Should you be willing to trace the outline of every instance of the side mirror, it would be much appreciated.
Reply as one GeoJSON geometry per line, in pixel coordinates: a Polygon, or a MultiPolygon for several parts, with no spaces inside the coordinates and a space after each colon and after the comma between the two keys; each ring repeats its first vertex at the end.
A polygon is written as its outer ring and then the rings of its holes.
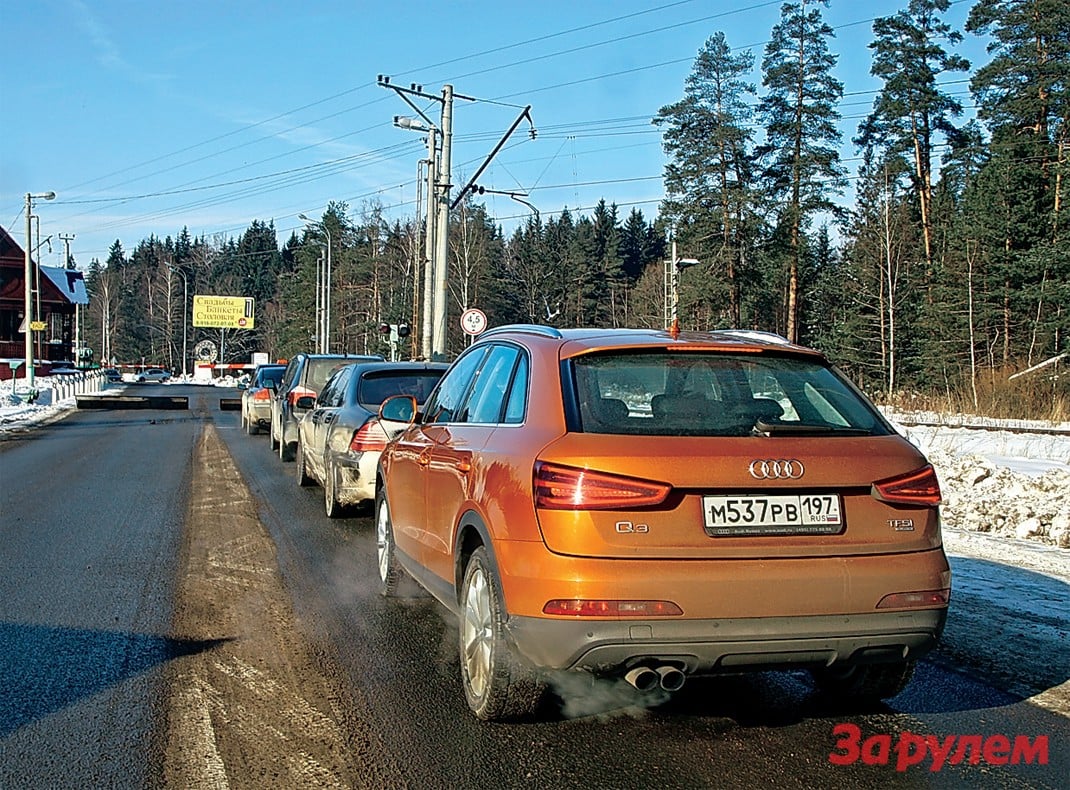
{"type": "Polygon", "coordinates": [[[415,397],[410,395],[395,395],[383,401],[379,409],[379,416],[380,420],[413,424],[417,411],[417,403],[415,397]]]}
{"type": "Polygon", "coordinates": [[[316,402],[316,397],[309,395],[299,396],[294,404],[296,408],[307,410],[315,408],[316,402]]]}

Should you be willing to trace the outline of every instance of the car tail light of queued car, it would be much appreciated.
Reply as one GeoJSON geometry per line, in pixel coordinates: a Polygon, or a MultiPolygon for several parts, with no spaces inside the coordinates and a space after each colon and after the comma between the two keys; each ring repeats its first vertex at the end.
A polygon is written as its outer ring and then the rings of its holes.
{"type": "Polygon", "coordinates": [[[946,618],[952,580],[940,535],[940,485],[929,463],[823,355],[770,334],[754,332],[673,333],[659,330],[565,329],[524,325],[489,330],[455,360],[422,407],[410,396],[385,398],[377,413],[391,440],[380,452],[376,474],[376,541],[381,593],[392,597],[408,576],[457,615],[462,686],[470,708],[482,720],[531,715],[556,672],[578,672],[625,679],[639,690],[677,691],[689,676],[783,667],[809,669],[820,691],[864,703],[895,696],[907,685],[916,661],[936,645],[946,618]]]}

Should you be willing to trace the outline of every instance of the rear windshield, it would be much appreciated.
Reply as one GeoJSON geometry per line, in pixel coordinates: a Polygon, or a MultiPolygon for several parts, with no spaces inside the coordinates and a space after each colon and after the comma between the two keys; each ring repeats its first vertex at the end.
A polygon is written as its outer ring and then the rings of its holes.
{"type": "Polygon", "coordinates": [[[369,374],[364,376],[358,385],[357,400],[361,405],[377,408],[385,399],[394,395],[403,394],[413,395],[419,404],[424,403],[443,374],[444,370],[421,370],[401,373],[390,371],[379,374],[369,374]]]}
{"type": "Polygon", "coordinates": [[[280,367],[269,369],[261,369],[258,375],[259,386],[273,386],[277,388],[285,372],[285,367],[280,367]]]}
{"type": "Polygon", "coordinates": [[[305,376],[304,386],[313,391],[318,395],[329,377],[336,370],[359,361],[354,359],[333,358],[319,359],[309,359],[307,363],[308,370],[305,376]]]}
{"type": "Polygon", "coordinates": [[[811,360],[783,356],[715,353],[645,353],[603,354],[579,357],[571,361],[581,431],[618,434],[724,436],[834,434],[853,435],[882,435],[890,432],[878,412],[832,369],[811,360]]]}

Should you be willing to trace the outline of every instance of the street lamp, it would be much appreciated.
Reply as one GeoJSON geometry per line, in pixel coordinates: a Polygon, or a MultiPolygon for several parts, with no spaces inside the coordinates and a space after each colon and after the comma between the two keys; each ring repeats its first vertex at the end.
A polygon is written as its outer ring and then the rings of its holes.
{"type": "Polygon", "coordinates": [[[670,268],[669,275],[671,283],[671,319],[668,327],[673,338],[678,337],[680,330],[678,316],[679,292],[679,278],[682,270],[701,263],[696,258],[678,258],[675,234],[672,239],[671,252],[671,259],[666,261],[666,265],[670,268]]]}
{"type": "Polygon", "coordinates": [[[54,200],[57,194],[52,191],[40,193],[26,193],[25,199],[26,225],[26,236],[24,282],[24,295],[25,357],[26,372],[25,377],[28,386],[32,391],[34,384],[33,333],[32,325],[33,295],[32,281],[33,277],[33,269],[31,259],[31,220],[33,208],[33,199],[54,200]]]}
{"type": "Polygon", "coordinates": [[[321,222],[314,221],[301,212],[298,217],[303,220],[322,229],[327,238],[327,262],[322,284],[317,282],[318,289],[322,289],[321,305],[323,305],[322,316],[318,322],[317,331],[319,335],[319,353],[329,353],[329,343],[331,312],[331,302],[330,298],[332,273],[332,249],[333,243],[331,235],[325,224],[321,222]]]}

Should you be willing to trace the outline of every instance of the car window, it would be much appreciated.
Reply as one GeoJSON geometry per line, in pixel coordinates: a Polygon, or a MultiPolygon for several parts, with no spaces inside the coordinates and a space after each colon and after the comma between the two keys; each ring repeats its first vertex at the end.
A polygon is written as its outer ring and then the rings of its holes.
{"type": "Polygon", "coordinates": [[[290,361],[287,366],[279,387],[280,391],[289,389],[297,376],[300,369],[303,358],[299,355],[290,361]]]}
{"type": "Polygon", "coordinates": [[[441,423],[454,421],[454,416],[469,390],[472,379],[488,350],[487,346],[476,346],[463,354],[447,372],[425,410],[425,423],[441,423]]]}
{"type": "Polygon", "coordinates": [[[374,411],[387,398],[394,395],[405,394],[414,396],[418,403],[424,403],[442,376],[442,370],[432,370],[394,371],[372,371],[362,376],[357,386],[356,401],[374,411]]]}
{"type": "Polygon", "coordinates": [[[888,433],[881,419],[849,385],[831,369],[816,361],[785,356],[725,354],[716,352],[679,354],[646,352],[623,354],[594,354],[575,359],[571,366],[583,432],[667,435],[745,436],[762,426],[773,434],[843,430],[878,435],[888,433]]]}
{"type": "Polygon", "coordinates": [[[477,373],[468,400],[455,421],[486,424],[500,423],[505,405],[505,399],[519,352],[514,346],[496,345],[487,355],[486,360],[477,373]]]}
{"type": "Polygon", "coordinates": [[[524,354],[520,354],[511,385],[505,412],[504,420],[505,424],[522,424],[524,419],[527,400],[528,382],[528,360],[524,354]]]}
{"type": "Polygon", "coordinates": [[[317,406],[336,407],[341,405],[345,391],[351,376],[351,366],[345,366],[335,371],[330,377],[322,389],[320,395],[317,399],[317,406]]]}
{"type": "Polygon", "coordinates": [[[343,358],[327,358],[325,359],[310,359],[308,363],[308,370],[305,376],[304,386],[318,393],[322,390],[323,386],[332,373],[342,367],[353,364],[354,360],[347,360],[343,358]]]}
{"type": "Polygon", "coordinates": [[[264,370],[261,377],[261,386],[273,386],[278,387],[284,372],[283,368],[264,370]]]}

